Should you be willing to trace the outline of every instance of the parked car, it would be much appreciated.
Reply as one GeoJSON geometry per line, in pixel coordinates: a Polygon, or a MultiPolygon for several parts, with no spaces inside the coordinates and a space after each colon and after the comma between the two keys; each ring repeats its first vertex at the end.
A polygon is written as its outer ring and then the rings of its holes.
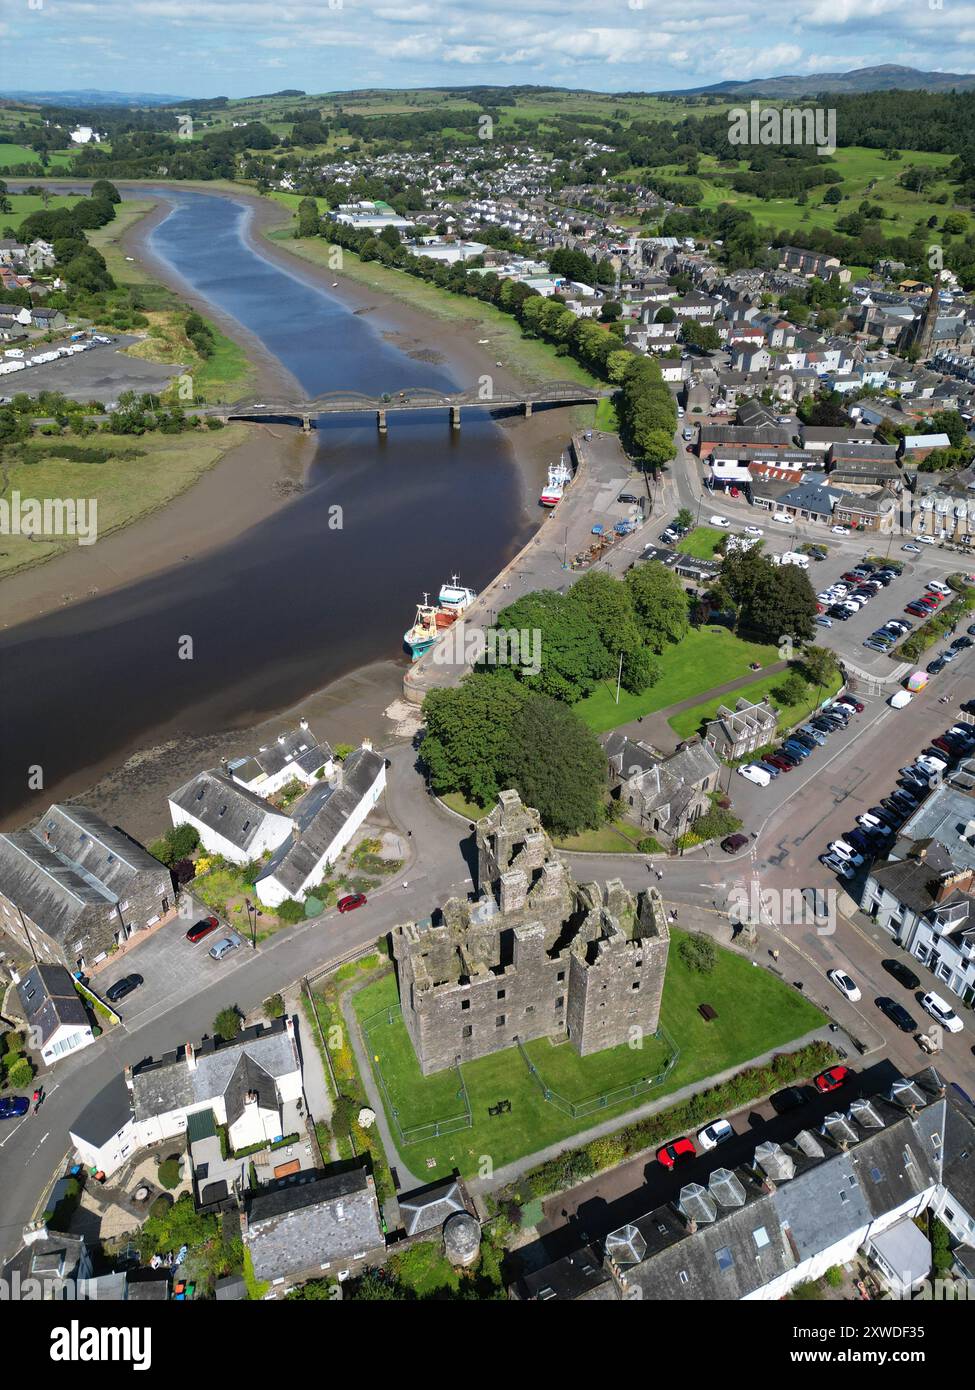
{"type": "Polygon", "coordinates": [[[120,978],[106,990],[106,998],[113,1003],[118,1002],[144,983],[143,978],[137,974],[133,974],[120,978]]]}
{"type": "Polygon", "coordinates": [[[770,1103],[777,1114],[785,1113],[806,1105],[809,1099],[809,1095],[805,1088],[794,1086],[789,1086],[770,1096],[770,1103]]]}
{"type": "Polygon", "coordinates": [[[891,827],[883,820],[869,813],[863,813],[856,818],[857,824],[869,833],[875,833],[885,837],[893,834],[891,827]]]}
{"type": "Polygon", "coordinates": [[[778,753],[766,755],[762,762],[762,766],[770,766],[774,768],[779,772],[792,770],[794,763],[790,760],[778,753]]]}
{"type": "Polygon", "coordinates": [[[2,1096],[0,1100],[0,1120],[5,1119],[18,1118],[28,1113],[30,1103],[26,1097],[18,1096],[2,1096]]]}
{"type": "Polygon", "coordinates": [[[196,923],[185,933],[187,941],[196,944],[208,935],[219,928],[219,920],[212,915],[196,923]]]}
{"type": "Polygon", "coordinates": [[[739,767],[737,771],[742,777],[758,785],[767,786],[771,780],[771,773],[766,769],[762,768],[757,764],[753,763],[739,767]]]}
{"type": "Polygon", "coordinates": [[[937,580],[933,580],[926,583],[925,588],[930,591],[943,597],[947,597],[951,596],[952,592],[951,588],[942,582],[937,580]]]}
{"type": "Polygon", "coordinates": [[[815,619],[816,624],[828,628],[832,628],[832,619],[824,614],[820,614],[815,619]]]}
{"type": "Polygon", "coordinates": [[[821,862],[845,881],[855,877],[856,869],[852,863],[835,854],[828,853],[820,856],[821,862]]]}
{"type": "Polygon", "coordinates": [[[819,746],[825,745],[827,739],[827,735],[820,730],[815,729],[810,725],[803,725],[799,731],[809,737],[819,746]]]}
{"type": "Polygon", "coordinates": [[[970,648],[975,644],[970,636],[963,636],[955,639],[951,644],[952,648],[959,650],[964,650],[970,648]]]}
{"type": "Polygon", "coordinates": [[[864,863],[862,855],[857,852],[853,845],[839,839],[829,843],[827,847],[828,852],[858,867],[864,863]]]}
{"type": "Polygon", "coordinates": [[[836,706],[851,706],[858,714],[863,713],[865,708],[864,704],[852,696],[847,694],[837,699],[836,706]]]}
{"type": "Polygon", "coordinates": [[[861,998],[861,991],[850,976],[840,969],[833,969],[827,972],[827,977],[830,981],[845,998],[851,1002],[858,1002],[861,998]]]}
{"type": "Polygon", "coordinates": [[[901,551],[911,553],[920,553],[920,546],[914,543],[906,543],[901,546],[901,551]]]}
{"type": "Polygon", "coordinates": [[[910,1033],[917,1031],[917,1023],[904,1006],[890,997],[880,996],[875,1001],[878,1008],[902,1031],[910,1033]]]}
{"type": "Polygon", "coordinates": [[[720,515],[712,515],[709,519],[709,524],[716,527],[729,527],[731,523],[728,518],[720,515]]]}
{"type": "Polygon", "coordinates": [[[208,953],[210,957],[218,961],[223,959],[226,955],[240,947],[243,943],[242,938],[234,932],[214,944],[210,949],[208,953]]]}
{"type": "Polygon", "coordinates": [[[721,843],[721,848],[727,853],[736,853],[749,843],[749,836],[741,833],[736,833],[726,837],[721,843]]]}
{"type": "Polygon", "coordinates": [[[944,658],[940,656],[926,666],[926,670],[929,675],[938,674],[943,670],[946,664],[944,658]]]}
{"type": "Polygon", "coordinates": [[[821,1073],[814,1078],[813,1084],[820,1093],[829,1093],[839,1089],[852,1077],[852,1072],[847,1066],[835,1065],[821,1073]]]}
{"type": "Polygon", "coordinates": [[[843,536],[848,536],[850,533],[849,528],[839,525],[835,525],[830,528],[832,534],[843,536]]]}
{"type": "Polygon", "coordinates": [[[693,1143],[688,1137],[682,1137],[662,1146],[657,1152],[656,1157],[658,1162],[667,1169],[673,1169],[677,1163],[686,1161],[696,1156],[696,1151],[693,1143]]]}
{"type": "Polygon", "coordinates": [[[763,759],[753,765],[759,770],[764,771],[773,779],[780,775],[781,769],[773,763],[763,759]]]}
{"type": "Polygon", "coordinates": [[[366,895],[360,892],[356,892],[345,896],[339,899],[336,905],[339,912],[344,913],[355,910],[366,904],[367,900],[366,895]]]}
{"type": "Polygon", "coordinates": [[[962,1021],[947,1002],[940,996],[934,992],[928,992],[921,999],[921,1005],[932,1018],[949,1032],[956,1033],[963,1031],[964,1026],[962,1021]]]}
{"type": "Polygon", "coordinates": [[[920,978],[905,964],[894,957],[881,962],[883,968],[908,990],[917,990],[920,986],[920,978]]]}
{"type": "Polygon", "coordinates": [[[726,1119],[719,1119],[706,1126],[697,1132],[697,1146],[700,1151],[705,1152],[712,1150],[720,1144],[733,1138],[735,1133],[734,1129],[726,1119]]]}

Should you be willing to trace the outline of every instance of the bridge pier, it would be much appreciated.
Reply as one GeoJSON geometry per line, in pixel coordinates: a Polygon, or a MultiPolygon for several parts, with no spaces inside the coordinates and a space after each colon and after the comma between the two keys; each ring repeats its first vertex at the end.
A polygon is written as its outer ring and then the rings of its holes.
{"type": "Polygon", "coordinates": [[[524,417],[529,419],[532,415],[532,411],[533,403],[529,400],[524,401],[524,417]]]}
{"type": "Polygon", "coordinates": [[[451,405],[450,410],[450,425],[452,429],[459,429],[461,422],[461,407],[458,405],[451,405]]]}
{"type": "Polygon", "coordinates": [[[387,414],[385,409],[379,409],[377,412],[377,423],[378,431],[382,434],[387,433],[387,414]]]}

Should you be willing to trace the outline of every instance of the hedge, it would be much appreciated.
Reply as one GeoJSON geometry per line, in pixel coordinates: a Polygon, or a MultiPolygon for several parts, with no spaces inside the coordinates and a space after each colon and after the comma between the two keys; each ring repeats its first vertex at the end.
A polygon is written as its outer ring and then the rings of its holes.
{"type": "Polygon", "coordinates": [[[497,1200],[525,1201],[563,1190],[691,1129],[695,1129],[727,1111],[732,1111],[823,1069],[836,1059],[835,1051],[827,1042],[814,1042],[795,1052],[777,1054],[765,1065],[746,1068],[714,1087],[700,1092],[680,1103],[560,1155],[527,1171],[518,1182],[498,1193],[497,1200]]]}

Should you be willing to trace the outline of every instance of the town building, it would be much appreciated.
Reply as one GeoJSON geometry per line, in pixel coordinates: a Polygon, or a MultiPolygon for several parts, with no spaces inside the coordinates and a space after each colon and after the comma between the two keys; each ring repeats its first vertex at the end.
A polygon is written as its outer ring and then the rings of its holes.
{"type": "Polygon", "coordinates": [[[753,704],[743,697],[739,697],[733,709],[724,705],[720,705],[713,720],[707,722],[703,741],[721,761],[732,762],[774,741],[778,715],[767,699],[753,704]]]}
{"type": "Polygon", "coordinates": [[[403,1018],[424,1075],[540,1037],[568,1037],[583,1056],[624,1042],[635,1026],[647,1034],[656,1033],[669,947],[669,931],[659,893],[654,888],[634,896],[618,881],[577,885],[542,828],[537,811],[524,806],[516,791],[503,791],[494,810],[476,824],[479,894],[475,902],[452,897],[432,918],[395,928],[391,936],[403,1018]]]}
{"type": "Polygon", "coordinates": [[[245,1029],[232,1041],[208,1037],[198,1044],[187,1043],[157,1059],[148,1058],[118,1076],[98,1093],[72,1124],[69,1133],[81,1162],[111,1176],[135,1153],[148,1146],[187,1136],[193,1117],[210,1111],[214,1125],[226,1127],[228,1146],[231,1152],[275,1141],[302,1129],[302,1073],[293,1020],[289,1017],[245,1029]]]}
{"type": "Polygon", "coordinates": [[[328,744],[320,741],[310,728],[307,720],[301,720],[298,728],[276,737],[273,743],[259,747],[255,754],[227,761],[226,771],[233,780],[248,791],[265,799],[271,797],[295,780],[308,788],[321,778],[331,776],[334,770],[333,753],[328,744]]]}
{"type": "Polygon", "coordinates": [[[31,1048],[37,1050],[47,1065],[52,1065],[65,1056],[91,1044],[94,1038],[86,1009],[69,973],[61,964],[37,964],[32,967],[22,979],[18,977],[14,982],[29,1032],[31,1048]]]}
{"type": "Polygon", "coordinates": [[[647,745],[614,731],[601,739],[610,765],[610,795],[622,805],[626,818],[651,835],[663,834],[667,839],[681,835],[702,815],[711,809],[710,793],[719,788],[721,765],[708,745],[698,740],[688,741],[667,757],[662,757],[647,745]]]}
{"type": "Polygon", "coordinates": [[[0,833],[0,925],[35,962],[60,963],[72,971],[96,967],[111,951],[137,933],[163,921],[175,911],[175,894],[169,870],[122,831],[110,826],[95,813],[79,805],[53,804],[31,830],[0,833]]]}

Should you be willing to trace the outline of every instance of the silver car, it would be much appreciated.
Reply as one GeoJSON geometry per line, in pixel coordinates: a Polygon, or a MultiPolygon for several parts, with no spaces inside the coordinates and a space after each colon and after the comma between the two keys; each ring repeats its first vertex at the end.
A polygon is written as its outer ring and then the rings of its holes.
{"type": "Polygon", "coordinates": [[[240,947],[243,943],[242,938],[235,933],[231,934],[215,943],[209,950],[209,956],[217,960],[223,959],[226,955],[240,947]]]}

